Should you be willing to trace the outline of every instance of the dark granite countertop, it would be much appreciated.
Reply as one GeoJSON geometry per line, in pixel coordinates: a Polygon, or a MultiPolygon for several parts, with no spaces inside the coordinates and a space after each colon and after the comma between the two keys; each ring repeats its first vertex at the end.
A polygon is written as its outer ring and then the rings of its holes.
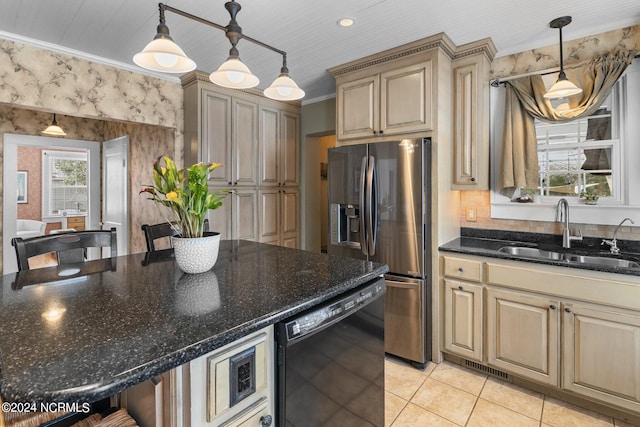
{"type": "Polygon", "coordinates": [[[66,271],[69,276],[61,276],[58,268],[48,268],[3,276],[0,298],[0,394],[5,401],[52,402],[89,402],[98,400],[187,362],[248,334],[320,303],[384,274],[387,270],[386,265],[245,241],[221,241],[219,260],[211,271],[197,275],[188,275],[181,272],[171,257],[148,262],[143,254],[126,255],[111,260],[89,261],[82,266],[90,273],[66,271]]]}
{"type": "Polygon", "coordinates": [[[602,239],[585,237],[582,242],[572,242],[572,249],[562,249],[562,236],[540,233],[515,232],[498,230],[486,230],[467,228],[461,228],[461,236],[439,247],[440,251],[482,256],[573,268],[622,274],[633,276],[640,276],[640,269],[630,269],[601,265],[576,263],[559,260],[530,258],[499,252],[500,248],[506,246],[517,246],[534,247],[544,250],[563,253],[568,252],[580,255],[593,255],[622,258],[632,260],[640,263],[640,242],[618,240],[618,245],[623,252],[617,256],[612,256],[609,252],[602,250],[600,244],[602,239]]]}

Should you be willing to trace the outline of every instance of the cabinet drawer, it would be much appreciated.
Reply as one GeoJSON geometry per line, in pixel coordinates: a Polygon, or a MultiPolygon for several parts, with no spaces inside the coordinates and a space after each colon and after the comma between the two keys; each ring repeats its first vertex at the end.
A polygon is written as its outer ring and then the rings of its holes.
{"type": "Polygon", "coordinates": [[[67,228],[72,228],[76,230],[77,231],[81,231],[85,229],[85,218],[83,217],[67,217],[67,228]]]}
{"type": "Polygon", "coordinates": [[[482,263],[478,261],[445,256],[444,259],[444,272],[445,276],[478,282],[481,282],[482,272],[482,263]]]}

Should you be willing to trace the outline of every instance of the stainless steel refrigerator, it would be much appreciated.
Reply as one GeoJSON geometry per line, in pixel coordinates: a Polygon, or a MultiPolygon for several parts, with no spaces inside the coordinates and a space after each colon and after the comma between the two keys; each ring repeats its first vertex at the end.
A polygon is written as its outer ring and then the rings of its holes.
{"type": "Polygon", "coordinates": [[[430,177],[431,141],[425,138],[346,146],[330,149],[328,166],[329,230],[328,253],[383,263],[389,265],[389,273],[385,276],[387,287],[385,302],[385,352],[409,360],[418,367],[424,367],[431,359],[431,276],[431,271],[428,253],[430,246],[429,216],[430,208],[430,177]]]}

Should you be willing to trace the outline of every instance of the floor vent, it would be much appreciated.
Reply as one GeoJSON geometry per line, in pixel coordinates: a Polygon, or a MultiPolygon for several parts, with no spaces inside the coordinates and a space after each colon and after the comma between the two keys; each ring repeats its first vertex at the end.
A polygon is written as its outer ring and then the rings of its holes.
{"type": "Polygon", "coordinates": [[[509,379],[509,374],[495,369],[490,367],[485,366],[476,362],[471,361],[467,360],[464,360],[465,366],[499,378],[507,380],[509,379]]]}

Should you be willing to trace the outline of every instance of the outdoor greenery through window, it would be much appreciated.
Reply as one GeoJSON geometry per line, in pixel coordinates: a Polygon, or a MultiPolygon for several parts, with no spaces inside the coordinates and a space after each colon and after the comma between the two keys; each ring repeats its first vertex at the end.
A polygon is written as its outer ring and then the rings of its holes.
{"type": "Polygon", "coordinates": [[[83,152],[70,152],[45,150],[42,155],[43,163],[43,211],[50,215],[62,215],[66,213],[77,213],[86,211],[88,203],[87,160],[87,154],[83,152]]]}
{"type": "Polygon", "coordinates": [[[620,163],[621,142],[618,130],[617,104],[618,90],[617,83],[610,95],[595,113],[587,117],[567,122],[549,123],[536,120],[535,125],[538,144],[539,176],[539,186],[536,193],[543,196],[560,197],[577,197],[589,195],[592,197],[620,199],[621,172],[620,163]]]}

